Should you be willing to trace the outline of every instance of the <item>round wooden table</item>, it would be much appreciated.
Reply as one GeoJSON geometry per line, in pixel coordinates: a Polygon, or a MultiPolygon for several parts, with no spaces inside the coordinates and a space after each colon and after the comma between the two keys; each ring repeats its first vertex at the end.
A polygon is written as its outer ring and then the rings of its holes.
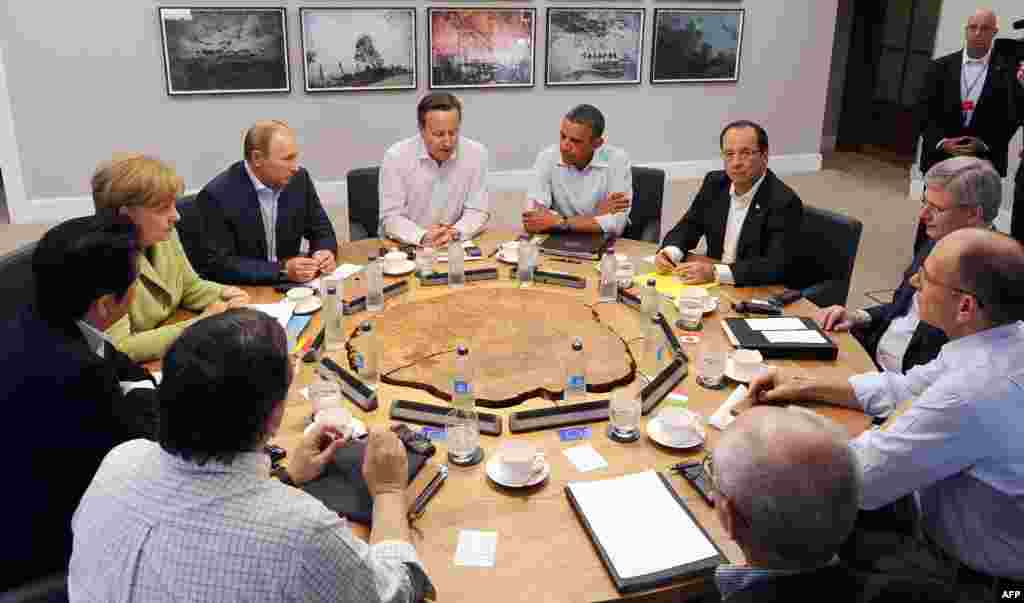
{"type": "MultiPolygon", "coordinates": [[[[671,464],[700,457],[714,446],[720,432],[709,426],[705,446],[679,451],[655,444],[646,436],[646,423],[656,410],[640,421],[644,435],[636,442],[622,445],[607,438],[604,423],[593,424],[591,440],[561,443],[555,429],[511,435],[506,421],[502,437],[480,436],[486,460],[473,467],[450,466],[449,479],[413,526],[412,540],[441,601],[600,601],[621,598],[567,499],[563,488],[568,482],[601,479],[652,469],[663,471],[671,464]],[[523,439],[542,449],[551,466],[551,475],[543,484],[527,489],[508,489],[495,484],[486,476],[485,465],[502,440],[523,439]],[[498,532],[497,558],[494,568],[456,567],[453,562],[459,532],[465,528],[498,532]],[[609,467],[580,474],[562,450],[588,442],[608,461],[609,467]]],[[[587,278],[586,290],[541,284],[532,286],[536,294],[569,296],[594,307],[601,321],[627,341],[634,358],[640,358],[643,344],[639,312],[621,304],[596,304],[598,274],[591,262],[569,263],[541,255],[538,269],[576,274],[587,278]]],[[[486,259],[467,263],[467,269],[498,266],[500,280],[469,283],[457,291],[444,286],[422,287],[414,276],[408,276],[409,291],[386,301],[385,316],[400,320],[402,305],[437,299],[441,303],[457,303],[459,295],[480,290],[493,291],[494,297],[519,286],[509,278],[509,266],[486,259]]],[[[772,364],[816,375],[846,376],[875,369],[869,357],[852,337],[841,333],[835,336],[840,351],[837,361],[768,361],[772,364]]],[[[314,364],[305,364],[290,390],[284,422],[273,443],[293,449],[308,423],[312,405],[300,392],[314,377],[314,364]]],[[[699,521],[731,561],[740,561],[743,555],[722,530],[712,510],[682,478],[673,474],[669,479],[699,521]]],[[[372,427],[387,428],[391,400],[404,399],[443,405],[447,402],[421,389],[382,383],[379,389],[380,408],[370,414],[347,402],[354,415],[372,427]]],[[[674,391],[689,396],[688,407],[706,419],[721,405],[736,385],[712,391],[695,384],[695,345],[683,344],[691,362],[689,374],[674,391]]],[[[737,301],[779,291],[775,288],[722,288],[720,309],[706,317],[700,337],[725,338],[717,320],[733,314],[727,297],[737,301]]],[[[688,580],[628,598],[675,600],[713,588],[709,578],[688,580]]],[[[864,414],[833,406],[819,406],[815,410],[838,421],[854,436],[871,423],[864,414]]],[[[614,251],[629,255],[640,274],[654,268],[641,259],[657,250],[654,244],[620,239],[614,251]]],[[[338,263],[366,264],[367,252],[389,243],[369,239],[345,245],[339,252],[338,263]]],[[[436,471],[432,464],[446,462],[445,442],[437,441],[438,452],[410,488],[410,501],[436,471]]],[[[502,242],[516,238],[512,231],[489,231],[475,239],[486,257],[502,242]]],[[[551,407],[557,401],[533,396],[510,408],[484,410],[504,416],[519,410],[551,407]]],[[[386,339],[417,328],[411,323],[398,328],[379,328],[383,348],[396,344],[386,339]]],[[[810,316],[817,307],[805,300],[787,307],[787,315],[810,316]]],[[[269,288],[250,288],[255,302],[267,302],[281,297],[269,288]]],[[[375,314],[362,312],[345,318],[346,333],[375,314]]],[[[643,513],[643,501],[636,501],[635,508],[622,510],[625,522],[631,513],[643,513]]],[[[607,399],[608,394],[588,394],[588,399],[607,399]]],[[[319,330],[318,314],[308,328],[319,330]]],[[[355,531],[365,536],[366,529],[353,524],[355,531]]],[[[436,270],[445,271],[447,266],[439,262],[436,270]]]]}

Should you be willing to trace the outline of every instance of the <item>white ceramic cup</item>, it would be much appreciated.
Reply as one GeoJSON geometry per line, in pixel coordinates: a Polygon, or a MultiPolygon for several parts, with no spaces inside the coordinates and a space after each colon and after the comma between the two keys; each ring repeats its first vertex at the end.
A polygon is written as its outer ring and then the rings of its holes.
{"type": "Polygon", "coordinates": [[[309,287],[295,287],[288,290],[286,296],[288,300],[296,303],[296,310],[301,311],[305,307],[309,306],[314,300],[314,290],[309,287]]]}
{"type": "Polygon", "coordinates": [[[408,258],[407,253],[400,251],[392,251],[384,255],[385,268],[390,272],[396,272],[404,267],[404,263],[408,258]]]}
{"type": "Polygon", "coordinates": [[[732,356],[732,360],[734,376],[737,380],[748,381],[759,375],[763,368],[763,358],[761,353],[757,350],[737,349],[732,356]]]}
{"type": "Polygon", "coordinates": [[[672,406],[662,408],[658,415],[663,434],[673,443],[688,443],[697,439],[701,436],[698,428],[700,417],[688,409],[672,406]]]}
{"type": "Polygon", "coordinates": [[[348,435],[351,431],[352,427],[352,414],[347,408],[341,407],[329,407],[318,411],[314,417],[314,422],[333,428],[339,432],[343,437],[348,435]]]}
{"type": "Polygon", "coordinates": [[[501,253],[504,260],[511,262],[518,262],[519,241],[509,241],[501,244],[501,253]]]}
{"type": "Polygon", "coordinates": [[[539,462],[543,462],[541,455],[535,446],[526,442],[513,440],[503,444],[498,453],[502,477],[513,483],[522,483],[527,481],[533,473],[539,462]]]}

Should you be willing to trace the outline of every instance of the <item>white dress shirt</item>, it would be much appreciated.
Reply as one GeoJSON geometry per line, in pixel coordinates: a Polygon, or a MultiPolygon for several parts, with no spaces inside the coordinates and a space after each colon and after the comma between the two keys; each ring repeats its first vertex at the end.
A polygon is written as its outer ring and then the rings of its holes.
{"type": "Polygon", "coordinates": [[[912,338],[920,322],[919,305],[919,293],[914,293],[910,307],[907,313],[891,321],[888,327],[879,340],[876,352],[876,359],[878,363],[885,371],[902,372],[903,360],[912,338]]]}
{"type": "Polygon", "coordinates": [[[453,225],[464,241],[471,238],[485,226],[489,219],[489,205],[487,189],[488,151],[483,145],[461,135],[452,157],[440,164],[430,156],[420,134],[394,144],[386,151],[380,173],[380,214],[383,232],[392,237],[408,243],[419,244],[430,226],[442,223],[453,225]]]}
{"type": "Polygon", "coordinates": [[[858,405],[869,415],[884,415],[906,400],[914,400],[886,429],[865,431],[850,443],[858,458],[863,472],[862,509],[876,509],[916,491],[921,505],[921,526],[930,538],[950,554],[977,571],[1017,580],[1024,579],[1024,439],[1020,436],[1024,417],[1024,324],[1017,322],[947,342],[933,362],[913,368],[905,374],[894,372],[871,373],[850,377],[858,405]]]}
{"type": "MultiPolygon", "coordinates": [[[[960,80],[960,90],[961,102],[969,100],[976,106],[986,81],[992,48],[982,57],[975,59],[969,57],[965,48],[962,52],[962,64],[960,80]]],[[[964,127],[969,125],[974,114],[974,110],[964,112],[961,107],[962,121],[964,127]]],[[[950,139],[942,138],[936,146],[937,149],[950,139]]]]}
{"type": "Polygon", "coordinates": [[[113,345],[113,340],[105,333],[98,330],[90,324],[83,320],[78,320],[76,323],[86,340],[88,347],[98,356],[105,359],[105,345],[108,343],[113,345]]]}
{"type": "Polygon", "coordinates": [[[247,161],[244,162],[245,169],[255,189],[260,205],[262,221],[264,227],[267,249],[267,262],[277,262],[276,249],[276,228],[278,209],[278,200],[282,191],[270,188],[261,182],[252,171],[247,161]]]}
{"type": "Polygon", "coordinates": [[[621,236],[629,222],[628,211],[614,214],[595,215],[597,205],[613,193],[621,192],[632,198],[631,164],[628,155],[624,150],[605,144],[596,150],[589,164],[581,170],[563,162],[558,144],[545,149],[538,154],[534,167],[534,179],[528,192],[528,199],[545,207],[553,209],[564,217],[585,216],[594,217],[604,233],[614,236],[621,236]]]}

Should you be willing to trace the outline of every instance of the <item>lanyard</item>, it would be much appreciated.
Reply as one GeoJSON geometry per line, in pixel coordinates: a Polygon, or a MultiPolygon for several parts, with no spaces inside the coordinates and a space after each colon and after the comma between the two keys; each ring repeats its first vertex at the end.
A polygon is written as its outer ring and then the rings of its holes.
{"type": "Polygon", "coordinates": [[[969,100],[975,88],[982,78],[986,75],[988,66],[983,64],[983,67],[973,81],[968,86],[966,79],[966,64],[965,64],[961,74],[961,80],[962,100],[969,100]]]}

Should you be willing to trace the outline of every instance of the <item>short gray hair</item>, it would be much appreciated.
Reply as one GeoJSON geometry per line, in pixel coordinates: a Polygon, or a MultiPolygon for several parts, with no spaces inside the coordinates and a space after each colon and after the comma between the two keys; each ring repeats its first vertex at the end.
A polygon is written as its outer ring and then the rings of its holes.
{"type": "Polygon", "coordinates": [[[940,188],[950,193],[958,206],[977,207],[982,208],[982,218],[986,224],[991,224],[997,216],[1000,208],[1002,192],[1002,181],[999,175],[988,161],[972,157],[961,156],[948,159],[935,164],[925,174],[926,185],[940,188]]]}

